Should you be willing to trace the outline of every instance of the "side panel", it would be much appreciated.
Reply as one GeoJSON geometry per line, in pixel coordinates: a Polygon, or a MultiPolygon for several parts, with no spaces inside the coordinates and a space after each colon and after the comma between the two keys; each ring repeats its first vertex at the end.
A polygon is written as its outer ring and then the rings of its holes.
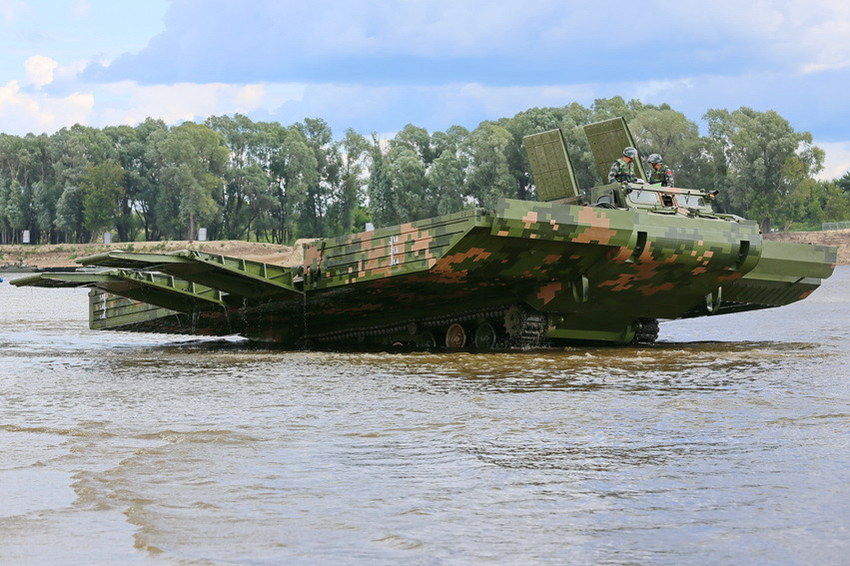
{"type": "Polygon", "coordinates": [[[89,294],[89,327],[94,330],[104,330],[214,336],[221,336],[233,333],[222,311],[209,311],[190,314],[182,313],[112,294],[100,289],[92,289],[89,294]]]}
{"type": "Polygon", "coordinates": [[[580,193],[577,180],[572,166],[561,130],[556,129],[524,137],[523,139],[539,201],[546,202],[561,199],[578,197],[580,193]]]}
{"type": "Polygon", "coordinates": [[[398,275],[407,275],[428,270],[467,233],[476,226],[489,226],[490,219],[482,210],[474,209],[467,211],[333,239],[321,240],[305,245],[305,290],[317,290],[381,279],[398,275]]]}
{"type": "MultiPolygon", "coordinates": [[[[607,181],[608,173],[613,162],[623,156],[623,149],[628,146],[636,147],[634,139],[623,117],[619,117],[583,126],[598,170],[603,183],[607,181]]],[[[637,158],[635,162],[637,174],[640,178],[647,179],[641,160],[637,158]]]]}

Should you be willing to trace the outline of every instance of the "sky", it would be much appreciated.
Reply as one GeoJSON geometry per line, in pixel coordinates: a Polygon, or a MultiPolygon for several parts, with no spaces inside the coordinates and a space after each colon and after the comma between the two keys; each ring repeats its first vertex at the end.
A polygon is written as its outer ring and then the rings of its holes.
{"type": "Polygon", "coordinates": [[[338,136],[347,129],[391,135],[409,123],[437,132],[456,124],[472,129],[484,120],[509,117],[528,108],[562,106],[575,102],[588,106],[596,99],[617,96],[653,104],[668,103],[705,129],[702,117],[711,108],[776,110],[798,131],[809,131],[827,156],[822,178],[832,180],[850,169],[850,3],[846,0],[659,1],[481,0],[15,0],[0,0],[0,132],[17,135],[47,133],[78,123],[95,127],[138,123],[151,116],[173,124],[239,112],[255,119],[291,124],[308,117],[325,119],[338,136]]]}

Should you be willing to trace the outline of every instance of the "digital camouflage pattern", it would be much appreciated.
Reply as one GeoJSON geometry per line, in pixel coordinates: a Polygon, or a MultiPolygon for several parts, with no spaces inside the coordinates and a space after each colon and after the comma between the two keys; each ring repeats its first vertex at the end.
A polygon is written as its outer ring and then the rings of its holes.
{"type": "Polygon", "coordinates": [[[654,184],[659,184],[665,187],[674,187],[674,179],[672,170],[662,162],[660,168],[656,169],[653,165],[650,165],[650,172],[649,183],[654,184]]]}
{"type": "Polygon", "coordinates": [[[620,158],[613,162],[608,173],[608,183],[619,182],[634,182],[637,178],[635,171],[634,159],[633,161],[627,163],[624,158],[620,158]]]}
{"type": "MultiPolygon", "coordinates": [[[[218,335],[235,334],[291,346],[341,347],[514,348],[579,341],[618,343],[654,341],[658,331],[657,320],[713,315],[785,305],[807,297],[835,269],[836,248],[764,241],[755,222],[714,212],[709,192],[634,183],[613,183],[591,189],[579,204],[566,199],[546,203],[505,199],[492,210],[477,209],[305,244],[303,265],[287,267],[193,251],[153,255],[116,251],[77,260],[100,271],[37,274],[12,281],[14,285],[90,286],[90,327],[102,329],[218,335]]],[[[569,156],[558,149],[546,167],[569,156]]]]}

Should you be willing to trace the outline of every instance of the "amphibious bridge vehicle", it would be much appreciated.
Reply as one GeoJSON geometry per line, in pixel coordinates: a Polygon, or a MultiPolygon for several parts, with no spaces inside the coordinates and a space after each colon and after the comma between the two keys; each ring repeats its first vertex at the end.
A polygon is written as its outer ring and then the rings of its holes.
{"type": "MultiPolygon", "coordinates": [[[[807,297],[834,271],[836,248],[764,240],[756,222],[714,211],[710,191],[620,182],[580,191],[560,129],[529,136],[524,140],[539,201],[502,200],[493,210],[478,209],[307,243],[301,265],[283,266],[192,250],[162,254],[115,251],[79,259],[81,270],[37,274],[12,281],[19,286],[88,287],[91,329],[206,335],[236,335],[291,347],[346,348],[407,346],[434,349],[513,349],[565,343],[652,343],[658,336],[658,320],[718,315],[785,305],[807,297]]],[[[602,179],[625,146],[636,146],[623,118],[617,118],[584,127],[602,179]]],[[[640,177],[646,179],[640,160],[636,160],[640,177]]]]}

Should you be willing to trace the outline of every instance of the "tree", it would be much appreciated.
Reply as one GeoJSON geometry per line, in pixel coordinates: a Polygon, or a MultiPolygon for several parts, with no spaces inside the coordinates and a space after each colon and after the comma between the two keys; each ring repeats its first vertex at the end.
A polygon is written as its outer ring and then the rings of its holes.
{"type": "Polygon", "coordinates": [[[517,198],[517,188],[515,179],[511,172],[506,150],[511,144],[513,139],[509,131],[502,127],[488,122],[483,122],[465,140],[462,153],[469,163],[466,176],[466,194],[475,200],[479,206],[493,208],[498,200],[505,197],[517,198]]]}
{"type": "Polygon", "coordinates": [[[326,122],[315,117],[287,127],[275,122],[255,122],[243,115],[212,116],[202,125],[189,122],[171,129],[163,121],[148,119],[136,126],[110,126],[100,130],[79,125],[61,129],[53,135],[0,136],[0,241],[9,242],[23,229],[30,229],[32,241],[58,241],[61,237],[86,240],[97,230],[115,227],[121,240],[133,240],[143,227],[145,240],[192,236],[202,222],[211,237],[250,238],[289,242],[300,236],[329,236],[349,233],[369,221],[385,226],[409,219],[454,212],[468,206],[492,207],[502,197],[534,199],[534,185],[522,140],[527,135],[557,128],[563,133],[580,188],[587,188],[602,183],[583,129],[588,123],[622,115],[628,122],[643,156],[659,152],[674,169],[679,186],[720,190],[720,210],[758,219],[765,229],[802,222],[809,226],[844,215],[850,188],[850,172],[829,185],[814,180],[824,156],[807,132],[797,132],[776,112],[710,110],[706,115],[709,136],[701,137],[695,124],[668,106],[614,97],[595,100],[589,109],[575,102],[562,107],[532,108],[505,119],[481,123],[472,133],[459,125],[430,134],[425,129],[409,123],[387,142],[373,134],[371,143],[352,129],[336,140],[326,122]],[[105,180],[116,165],[124,172],[117,185],[105,180]]]}
{"type": "Polygon", "coordinates": [[[194,239],[197,222],[203,222],[210,226],[213,238],[220,225],[219,213],[222,194],[224,169],[228,154],[228,150],[219,134],[203,125],[187,122],[166,133],[156,136],[149,158],[156,163],[158,180],[162,189],[156,208],[159,225],[168,236],[175,237],[182,231],[189,240],[194,239]]]}
{"type": "Polygon", "coordinates": [[[727,189],[723,196],[723,201],[731,211],[757,220],[761,223],[763,231],[769,230],[772,220],[787,221],[790,209],[789,202],[798,192],[798,185],[804,179],[812,176],[822,168],[823,151],[813,145],[810,132],[795,132],[788,122],[774,111],[759,112],[743,107],[732,112],[725,110],[709,110],[705,117],[709,125],[709,150],[713,157],[718,173],[727,189]]]}
{"type": "Polygon", "coordinates": [[[126,240],[134,239],[137,223],[143,227],[145,240],[158,240],[162,235],[156,213],[160,196],[160,182],[158,176],[162,166],[155,148],[158,142],[168,135],[168,128],[162,120],[155,120],[148,118],[133,129],[135,135],[121,133],[122,140],[113,142],[118,147],[119,161],[125,171],[126,194],[122,205],[122,216],[118,226],[119,237],[126,240]]]}
{"type": "Polygon", "coordinates": [[[444,132],[439,131],[435,132],[431,135],[431,140],[430,145],[432,149],[433,155],[437,158],[443,154],[447,149],[456,155],[465,138],[470,134],[468,130],[461,126],[453,125],[444,132]]]}
{"type": "Polygon", "coordinates": [[[430,200],[427,193],[428,185],[425,174],[426,173],[425,164],[414,150],[405,144],[394,146],[388,153],[385,162],[387,176],[395,194],[398,205],[398,216],[393,223],[417,220],[433,215],[430,200]]]}
{"type": "MultiPolygon", "coordinates": [[[[35,225],[34,212],[32,202],[32,190],[31,186],[21,185],[17,180],[13,180],[6,198],[6,208],[5,212],[7,220],[11,229],[15,234],[12,241],[18,241],[17,236],[20,231],[27,229],[31,230],[35,225]]],[[[36,239],[31,238],[31,242],[36,239]]]]}
{"type": "Polygon", "coordinates": [[[80,180],[86,173],[89,166],[98,164],[108,159],[115,159],[117,156],[112,142],[103,131],[77,124],[69,128],[63,128],[51,136],[50,152],[54,165],[57,186],[63,187],[67,184],[79,184],[80,180]]]}
{"type": "Polygon", "coordinates": [[[84,237],[84,191],[77,186],[67,185],[64,189],[57,203],[56,210],[55,225],[58,230],[62,231],[66,234],[65,241],[81,241],[84,237]]]}
{"type": "Polygon", "coordinates": [[[306,192],[303,204],[303,210],[299,216],[300,226],[305,236],[318,237],[326,232],[326,216],[331,205],[333,196],[338,186],[341,161],[337,146],[333,141],[332,131],[324,120],[306,118],[303,123],[297,123],[294,127],[301,132],[307,145],[313,153],[316,170],[306,187],[306,192]]]}
{"type": "Polygon", "coordinates": [[[397,196],[394,192],[390,178],[385,155],[383,145],[377,134],[372,132],[372,143],[369,149],[369,153],[371,160],[371,166],[368,187],[369,206],[372,217],[379,226],[385,226],[399,223],[402,213],[397,196]]]}
{"type": "Polygon", "coordinates": [[[837,186],[844,191],[850,195],[850,171],[848,171],[836,181],[837,186]]]}
{"type": "Polygon", "coordinates": [[[335,215],[336,219],[334,232],[338,235],[351,233],[354,226],[356,212],[358,207],[364,200],[364,180],[365,158],[368,151],[368,143],[364,136],[349,128],[339,146],[342,158],[339,188],[338,192],[335,196],[335,215]]]}
{"type": "Polygon", "coordinates": [[[119,209],[124,192],[124,170],[116,161],[108,160],[96,165],[90,166],[81,180],[81,187],[84,193],[83,200],[84,219],[83,224],[84,228],[95,235],[104,230],[110,229],[117,225],[119,209]]]}
{"type": "Polygon", "coordinates": [[[390,148],[395,147],[404,146],[414,152],[427,167],[433,160],[436,156],[431,146],[431,137],[426,129],[409,124],[406,124],[396,135],[390,143],[390,148]]]}
{"type": "Polygon", "coordinates": [[[52,235],[55,227],[56,207],[58,201],[61,195],[61,189],[49,182],[41,181],[37,181],[33,186],[33,207],[36,225],[40,234],[47,235],[47,240],[51,242],[55,240],[52,235]]]}
{"type": "Polygon", "coordinates": [[[591,109],[590,123],[618,117],[623,117],[629,124],[639,112],[648,108],[670,109],[666,104],[659,107],[647,105],[637,99],[633,99],[626,102],[621,96],[617,96],[607,99],[595,99],[591,109]]]}
{"type": "Polygon", "coordinates": [[[436,213],[441,215],[457,212],[463,209],[465,205],[463,193],[465,174],[463,163],[452,150],[446,149],[433,163],[432,167],[427,171],[427,181],[431,192],[436,198],[436,213]]]}
{"type": "Polygon", "coordinates": [[[270,166],[272,182],[272,193],[275,204],[272,214],[273,223],[272,236],[279,243],[289,243],[297,237],[300,217],[306,200],[309,187],[318,185],[318,166],[315,153],[308,145],[307,140],[301,129],[294,126],[286,128],[279,127],[276,131],[277,145],[270,159],[270,166]]]}

